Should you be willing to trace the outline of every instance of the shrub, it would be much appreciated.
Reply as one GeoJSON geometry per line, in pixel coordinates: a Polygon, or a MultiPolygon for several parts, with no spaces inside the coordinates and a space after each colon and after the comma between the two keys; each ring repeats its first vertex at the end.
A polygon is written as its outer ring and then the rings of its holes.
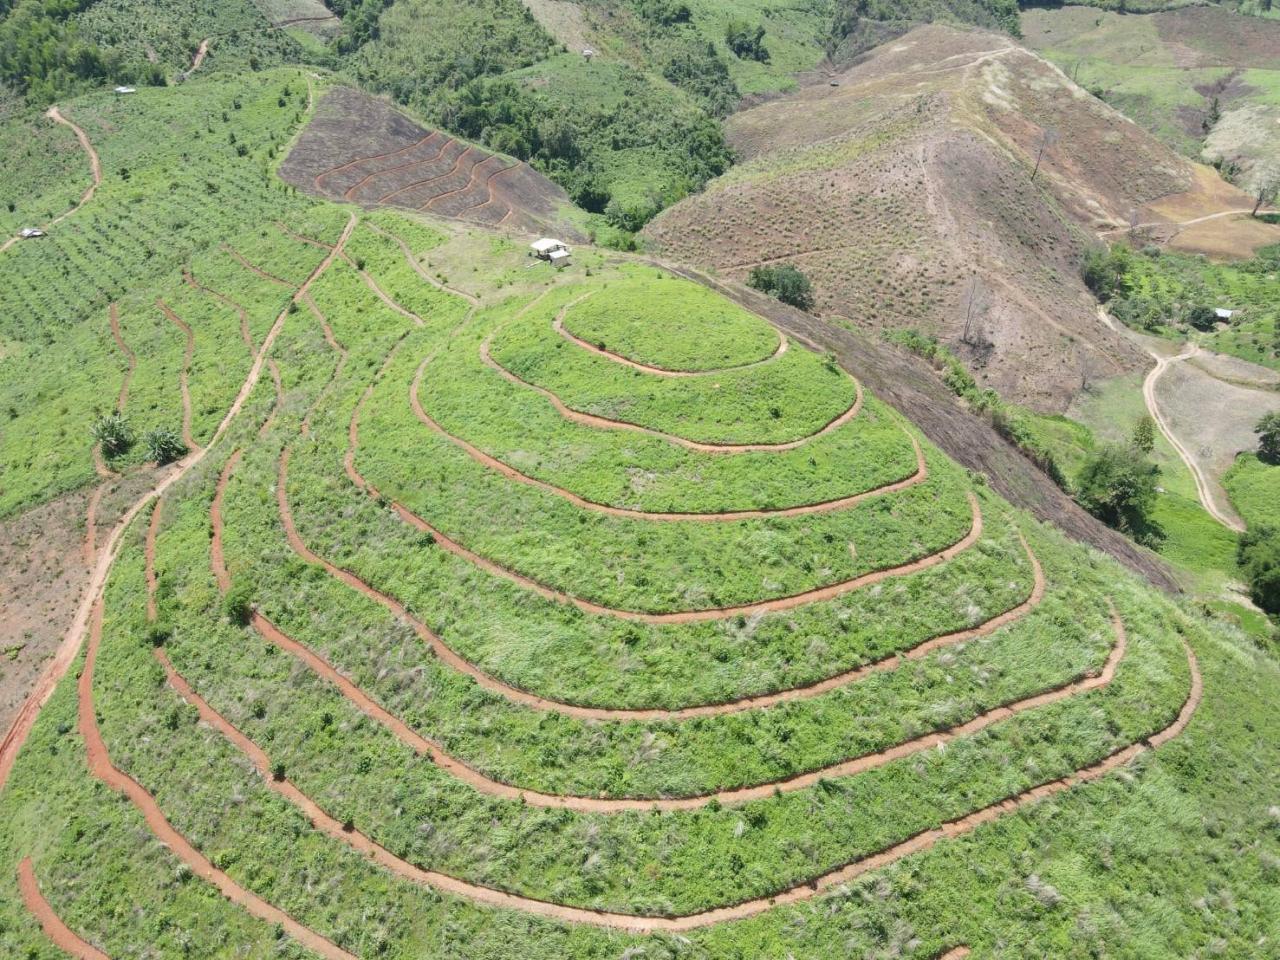
{"type": "Polygon", "coordinates": [[[1213,308],[1202,304],[1197,304],[1187,310],[1185,318],[1190,325],[1199,330],[1212,330],[1217,321],[1217,317],[1213,308]]]}
{"type": "Polygon", "coordinates": [[[94,441],[101,445],[104,455],[111,457],[117,456],[126,451],[134,442],[135,438],[127,419],[117,411],[96,421],[91,428],[91,435],[94,441]]]}
{"type": "Polygon", "coordinates": [[[763,25],[758,25],[753,28],[744,22],[734,21],[727,26],[725,38],[727,45],[734,54],[741,59],[750,59],[759,62],[768,62],[770,58],[768,50],[762,45],[765,32],[763,25]]]}
{"type": "Polygon", "coordinates": [[[159,465],[163,465],[175,461],[185,454],[188,448],[179,434],[170,428],[160,427],[150,431],[145,435],[144,442],[146,446],[148,458],[159,465]]]}
{"type": "Polygon", "coordinates": [[[1135,423],[1131,441],[1134,447],[1145,454],[1149,454],[1153,451],[1155,443],[1155,420],[1148,414],[1142,414],[1135,423]]]}
{"type": "Polygon", "coordinates": [[[1250,597],[1259,607],[1273,615],[1280,614],[1280,529],[1264,525],[1249,530],[1240,536],[1237,547],[1237,559],[1250,589],[1250,597]]]}
{"type": "Polygon", "coordinates": [[[243,627],[249,624],[252,614],[252,584],[246,579],[236,577],[223,599],[223,613],[232,624],[243,627]]]}
{"type": "Polygon", "coordinates": [[[1077,500],[1098,519],[1144,543],[1156,542],[1161,538],[1159,529],[1149,517],[1156,498],[1156,482],[1160,472],[1159,467],[1147,459],[1141,450],[1131,445],[1112,445],[1103,446],[1087,460],[1079,474],[1077,500]]]}
{"type": "Polygon", "coordinates": [[[814,304],[812,285],[808,277],[797,268],[789,264],[757,267],[750,272],[747,282],[749,286],[768,294],[786,303],[806,311],[811,310],[814,304]]]}

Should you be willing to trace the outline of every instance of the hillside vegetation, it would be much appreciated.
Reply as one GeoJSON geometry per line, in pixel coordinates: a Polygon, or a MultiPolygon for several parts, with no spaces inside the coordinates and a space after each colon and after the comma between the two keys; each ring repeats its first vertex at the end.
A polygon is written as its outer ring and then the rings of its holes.
{"type": "MultiPolygon", "coordinates": [[[[1249,298],[1249,323],[1269,309],[1275,250],[1227,267],[1177,253],[1104,252],[1087,231],[1114,229],[1132,207],[1196,192],[1204,175],[1001,33],[936,25],[915,29],[825,82],[784,90],[837,44],[826,0],[786,7],[758,0],[510,0],[335,0],[331,17],[295,0],[240,10],[181,82],[167,72],[205,21],[164,2],[19,0],[68,37],[88,30],[166,73],[127,96],[51,66],[0,125],[6,165],[0,215],[0,570],[22,572],[0,613],[22,603],[21,637],[0,631],[0,704],[40,674],[0,745],[0,958],[183,960],[665,960],[1241,957],[1266,955],[1280,915],[1280,666],[1268,622],[1243,604],[1174,597],[1153,587],[1164,571],[1117,534],[1104,555],[1014,504],[1045,505],[1039,475],[1008,447],[1009,470],[968,470],[940,445],[1006,447],[979,415],[1076,483],[1108,417],[1083,424],[1029,410],[1066,405],[1079,377],[1126,417],[1146,355],[1095,313],[1099,274],[1117,299],[1249,298]],[[827,320],[733,282],[779,262],[803,266],[827,320]],[[545,231],[573,242],[572,263],[552,267],[527,246],[545,231]],[[621,246],[668,202],[642,235],[666,260],[578,240],[603,235],[621,246]],[[726,119],[738,95],[784,93],[726,119]],[[57,109],[39,118],[33,104],[56,91],[57,109]],[[258,15],[287,28],[246,32],[258,15]]],[[[1242,457],[1229,482],[1251,524],[1272,523],[1274,466],[1242,457]]],[[[1236,537],[1194,539],[1181,526],[1165,556],[1222,571],[1236,537]]],[[[909,19],[1008,17],[1004,8],[919,5],[909,19]]],[[[1195,504],[1191,474],[1168,471],[1161,505],[1195,504]]],[[[1149,431],[1139,437],[1163,467],[1181,462],[1149,431]]],[[[898,30],[892,8],[857,14],[898,30]]],[[[1269,543],[1245,559],[1265,574],[1269,543]]]]}

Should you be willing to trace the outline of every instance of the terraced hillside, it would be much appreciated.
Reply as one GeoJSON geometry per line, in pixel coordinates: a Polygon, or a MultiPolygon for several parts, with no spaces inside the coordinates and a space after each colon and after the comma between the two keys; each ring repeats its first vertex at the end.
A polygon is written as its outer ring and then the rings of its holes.
{"type": "Polygon", "coordinates": [[[559,221],[563,210],[571,205],[565,192],[521,161],[493,154],[439,130],[426,130],[384,101],[355,90],[340,88],[327,93],[319,105],[317,113],[281,168],[283,179],[316,195],[367,206],[388,205],[523,231],[550,232],[572,230],[559,221]]]}
{"type": "MultiPolygon", "coordinates": [[[[935,26],[922,28],[873,52],[833,80],[738,113],[727,123],[728,138],[745,162],[655,220],[644,233],[658,250],[678,261],[699,263],[741,280],[755,267],[790,262],[813,278],[819,313],[874,328],[911,327],[943,338],[1002,395],[1053,412],[1093,381],[1135,369],[1143,360],[1133,348],[1098,322],[1092,299],[1078,277],[1079,257],[1097,233],[1120,237],[1132,215],[1147,227],[1250,208],[1250,198],[1185,160],[1068,79],[1059,70],[1002,35],[935,26]]],[[[1252,243],[1280,236],[1277,227],[1252,222],[1243,227],[1252,243]]]]}
{"type": "MultiPolygon", "coordinates": [[[[1185,766],[1260,689],[1236,679],[1276,673],[1271,660],[1215,635],[1127,575],[1010,508],[832,361],[703,288],[648,267],[592,255],[561,275],[525,271],[518,247],[492,245],[464,292],[425,268],[467,239],[403,217],[319,205],[224,255],[276,298],[267,329],[249,328],[248,367],[228,372],[243,396],[210,435],[191,422],[196,447],[110,533],[105,590],[86,599],[84,645],[75,631],[60,663],[69,670],[35,723],[0,795],[0,944],[5,955],[172,956],[218,944],[216,956],[640,956],[876,953],[1037,956],[1081,934],[1076,912],[1107,908],[1112,918],[1082,942],[1203,940],[1201,915],[1165,914],[1155,924],[1131,875],[1136,844],[1149,864],[1215,857],[1265,814],[1243,799],[1206,838],[1199,817],[1153,814],[1230,779],[1270,789],[1249,767],[1212,774],[1185,766]],[[974,913],[1011,897],[1018,909],[974,913]],[[1077,911],[1054,909],[1066,889],[1077,911]]],[[[198,345],[221,321],[191,308],[213,277],[203,268],[158,312],[198,345]]],[[[1221,869],[1244,909],[1266,914],[1253,858],[1221,869]]],[[[1266,770],[1268,725],[1241,740],[1266,770]]],[[[1201,880],[1162,871],[1179,896],[1191,896],[1201,880]]],[[[1257,933],[1207,924],[1235,945],[1257,933]]]]}

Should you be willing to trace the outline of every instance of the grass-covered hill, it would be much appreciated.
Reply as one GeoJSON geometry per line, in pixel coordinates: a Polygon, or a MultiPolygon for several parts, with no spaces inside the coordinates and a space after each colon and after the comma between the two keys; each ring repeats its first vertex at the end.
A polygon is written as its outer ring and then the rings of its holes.
{"type": "MultiPolygon", "coordinates": [[[[131,485],[121,520],[88,518],[105,550],[42,710],[26,712],[0,758],[0,955],[19,957],[764,957],[1256,956],[1275,934],[1277,690],[1280,669],[1257,637],[1221,626],[1012,506],[834,358],[708,287],[632,257],[581,246],[564,272],[533,263],[521,243],[486,228],[310,198],[281,184],[275,169],[325,84],[288,68],[245,75],[217,74],[119,99],[97,93],[59,105],[99,156],[102,185],[45,236],[0,251],[5,328],[6,510],[17,511],[101,472],[103,487],[131,485]],[[186,448],[167,468],[149,462],[157,429],[186,448]],[[135,438],[87,429],[114,410],[135,438]]],[[[69,160],[21,175],[34,194],[32,218],[60,214],[90,176],[69,160]]]]}

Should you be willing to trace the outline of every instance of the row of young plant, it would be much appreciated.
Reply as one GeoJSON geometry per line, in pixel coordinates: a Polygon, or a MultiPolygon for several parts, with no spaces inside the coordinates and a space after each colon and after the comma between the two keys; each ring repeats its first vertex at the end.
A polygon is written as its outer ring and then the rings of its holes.
{"type": "MultiPolygon", "coordinates": [[[[539,303],[498,329],[490,325],[482,328],[484,337],[491,337],[491,356],[498,364],[521,379],[551,391],[573,410],[623,420],[704,443],[786,443],[814,434],[853,406],[858,385],[831,359],[796,346],[764,364],[693,377],[663,377],[630,368],[564,339],[552,325],[562,306],[539,303]]],[[[586,287],[571,290],[576,299],[592,292],[586,287]]],[[[578,306],[569,306],[564,317],[569,325],[578,306]]],[[[469,341],[457,348],[476,349],[469,341]]]]}
{"type": "MultiPolygon", "coordinates": [[[[916,458],[909,437],[891,411],[872,396],[865,396],[863,409],[851,422],[790,450],[722,454],[693,451],[661,438],[620,430],[604,430],[570,422],[533,389],[510,382],[482,362],[479,351],[488,331],[505,323],[528,302],[514,301],[482,313],[426,366],[418,396],[425,412],[453,436],[462,438],[522,472],[596,502],[642,510],[704,512],[778,508],[835,500],[910,477],[916,470],[916,458]]],[[[399,419],[412,418],[406,393],[416,374],[415,352],[407,344],[369,402],[371,412],[382,407],[399,419]]],[[[537,303],[545,315],[577,297],[571,287],[553,290],[537,303]]],[[[428,427],[414,423],[415,435],[424,435],[428,427]]]]}

